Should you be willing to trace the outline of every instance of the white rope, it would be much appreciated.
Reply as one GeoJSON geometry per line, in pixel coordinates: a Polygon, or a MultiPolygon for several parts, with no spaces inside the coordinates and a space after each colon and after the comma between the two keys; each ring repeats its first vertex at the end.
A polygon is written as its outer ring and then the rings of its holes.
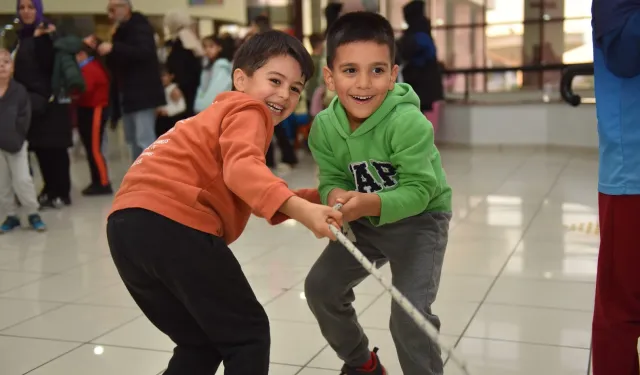
{"type": "MultiPolygon", "coordinates": [[[[367,259],[364,255],[342,232],[333,225],[329,225],[331,230],[337,239],[374,278],[376,278],[385,289],[392,297],[413,320],[421,330],[439,346],[442,350],[448,354],[449,358],[461,368],[466,375],[470,375],[466,362],[460,355],[458,355],[455,349],[443,343],[437,328],[427,320],[424,316],[398,289],[385,279],[383,275],[373,263],[367,259]]],[[[342,204],[338,203],[333,208],[340,211],[342,204]]]]}

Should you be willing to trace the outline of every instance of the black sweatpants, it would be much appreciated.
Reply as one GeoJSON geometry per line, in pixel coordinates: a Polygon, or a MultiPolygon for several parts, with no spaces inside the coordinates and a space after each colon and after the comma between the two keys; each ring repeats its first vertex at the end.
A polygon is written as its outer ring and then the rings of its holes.
{"type": "Polygon", "coordinates": [[[68,198],[70,195],[71,184],[70,171],[70,161],[67,148],[30,148],[35,153],[44,183],[44,186],[41,194],[45,194],[50,198],[68,198]]]}
{"type": "Polygon", "coordinates": [[[138,305],[150,321],[160,330],[171,338],[177,345],[164,375],[213,375],[222,361],[225,367],[225,375],[267,375],[269,367],[270,337],[268,317],[255,296],[236,258],[221,238],[192,229],[155,213],[141,209],[127,209],[113,213],[108,219],[107,234],[113,260],[127,288],[138,305]]]}
{"type": "Polygon", "coordinates": [[[87,155],[91,176],[92,186],[106,186],[110,184],[109,180],[107,164],[104,156],[102,153],[102,142],[106,123],[108,116],[108,111],[102,107],[77,107],[77,116],[78,130],[87,155]]]}
{"type": "MultiPolygon", "coordinates": [[[[282,162],[290,165],[294,166],[298,163],[298,159],[292,144],[287,136],[286,131],[282,126],[275,126],[274,131],[274,136],[280,149],[281,153],[281,158],[282,162]]],[[[271,144],[268,149],[266,156],[266,162],[267,166],[272,167],[276,167],[274,148],[273,144],[271,144]]]]}

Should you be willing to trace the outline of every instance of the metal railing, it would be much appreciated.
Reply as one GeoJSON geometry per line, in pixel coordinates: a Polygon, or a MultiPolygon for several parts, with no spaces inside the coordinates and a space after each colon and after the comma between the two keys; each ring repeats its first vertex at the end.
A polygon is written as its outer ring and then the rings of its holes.
{"type": "Polygon", "coordinates": [[[576,107],[582,103],[582,98],[573,92],[573,80],[578,76],[594,76],[594,66],[592,62],[587,64],[576,64],[568,66],[563,70],[560,87],[561,96],[569,105],[576,107]]]}
{"type": "MultiPolygon", "coordinates": [[[[510,67],[473,68],[457,69],[449,69],[444,71],[444,75],[462,75],[464,78],[464,82],[463,101],[469,101],[472,91],[472,83],[475,75],[480,74],[487,76],[491,74],[512,72],[533,73],[560,72],[572,65],[562,64],[543,64],[539,65],[530,65],[510,67]]],[[[541,90],[544,88],[544,76],[541,74],[536,83],[537,88],[541,90]]]]}

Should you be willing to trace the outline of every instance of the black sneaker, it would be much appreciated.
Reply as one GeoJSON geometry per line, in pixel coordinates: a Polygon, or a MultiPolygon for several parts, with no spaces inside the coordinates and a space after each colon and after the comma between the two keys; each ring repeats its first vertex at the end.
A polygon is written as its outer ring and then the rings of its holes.
{"type": "Polygon", "coordinates": [[[365,374],[374,375],[387,375],[386,369],[380,364],[379,356],[377,355],[378,349],[377,347],[372,350],[371,357],[373,363],[370,369],[358,368],[354,368],[350,367],[345,364],[341,371],[341,375],[361,375],[365,374]]]}
{"type": "Polygon", "coordinates": [[[111,195],[114,193],[110,184],[104,186],[91,184],[86,188],[82,191],[82,195],[85,196],[94,196],[111,195]]]}
{"type": "Polygon", "coordinates": [[[49,197],[49,195],[45,193],[41,193],[38,198],[38,201],[40,205],[40,210],[48,209],[52,208],[54,209],[59,208],[61,204],[60,200],[55,198],[49,197]]]}
{"type": "Polygon", "coordinates": [[[57,202],[58,202],[66,206],[71,206],[72,204],[72,202],[70,196],[65,196],[67,197],[61,197],[57,198],[57,202]]]}

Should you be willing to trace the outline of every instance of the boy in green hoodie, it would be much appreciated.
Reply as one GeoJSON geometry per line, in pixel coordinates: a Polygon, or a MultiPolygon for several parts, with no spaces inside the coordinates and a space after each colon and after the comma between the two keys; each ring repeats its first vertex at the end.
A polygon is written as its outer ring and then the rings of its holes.
{"type": "MultiPolygon", "coordinates": [[[[332,206],[339,202],[344,204],[341,210],[345,221],[349,221],[358,248],[380,267],[389,261],[395,286],[439,329],[440,320],[430,309],[437,293],[448,236],[449,222],[451,218],[451,189],[447,183],[439,153],[434,144],[433,127],[421,112],[419,99],[411,87],[405,84],[395,84],[398,68],[394,63],[395,45],[392,27],[386,19],[376,13],[358,12],[342,16],[329,30],[327,37],[327,66],[323,72],[327,88],[338,93],[330,106],[315,118],[308,143],[319,168],[319,190],[323,203],[332,206]]],[[[376,350],[370,352],[368,340],[357,320],[356,312],[351,305],[355,298],[353,288],[367,277],[368,273],[339,242],[331,242],[311,270],[305,282],[306,299],[320,326],[323,335],[345,364],[341,372],[346,375],[383,375],[387,372],[379,362],[376,350]]],[[[419,329],[408,315],[394,302],[391,308],[390,328],[404,375],[440,375],[444,372],[440,349],[419,329]]]]}

